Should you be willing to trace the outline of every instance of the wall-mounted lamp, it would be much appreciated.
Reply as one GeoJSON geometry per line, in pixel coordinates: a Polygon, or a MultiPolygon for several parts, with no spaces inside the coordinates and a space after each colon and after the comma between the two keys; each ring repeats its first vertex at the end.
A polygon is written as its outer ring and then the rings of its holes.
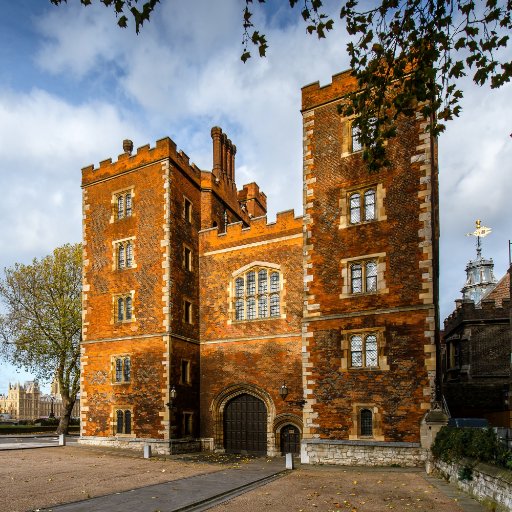
{"type": "MultiPolygon", "coordinates": [[[[286,399],[289,393],[289,391],[287,387],[285,382],[283,382],[283,384],[279,389],[279,394],[284,401],[286,401],[286,399]]],[[[296,405],[302,407],[305,405],[306,401],[304,398],[303,400],[293,401],[288,401],[286,402],[292,405],[296,405]]]]}

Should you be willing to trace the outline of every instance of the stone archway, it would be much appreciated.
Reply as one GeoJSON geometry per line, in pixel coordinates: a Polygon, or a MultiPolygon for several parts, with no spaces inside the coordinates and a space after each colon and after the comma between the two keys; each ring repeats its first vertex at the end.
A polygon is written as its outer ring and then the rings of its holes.
{"type": "MultiPolygon", "coordinates": [[[[275,416],[275,407],[272,399],[266,391],[256,385],[241,383],[224,389],[212,402],[210,409],[213,415],[214,423],[214,447],[215,451],[223,452],[226,451],[226,438],[225,440],[227,415],[229,415],[230,403],[234,408],[238,407],[240,413],[244,407],[247,413],[248,408],[253,408],[253,414],[260,410],[260,418],[259,425],[251,430],[253,434],[261,436],[262,444],[250,445],[260,447],[255,450],[247,450],[247,448],[240,448],[245,451],[252,451],[259,453],[264,453],[269,456],[276,455],[275,431],[273,427],[275,416]],[[264,420],[260,419],[265,408],[266,416],[264,420]],[[266,446],[266,449],[261,449],[261,445],[266,446]],[[259,400],[262,405],[257,405],[259,400]]],[[[233,451],[232,439],[231,437],[228,450],[233,451]]],[[[233,433],[232,427],[229,434],[233,433]]],[[[234,428],[238,428],[235,423],[234,428]]]]}

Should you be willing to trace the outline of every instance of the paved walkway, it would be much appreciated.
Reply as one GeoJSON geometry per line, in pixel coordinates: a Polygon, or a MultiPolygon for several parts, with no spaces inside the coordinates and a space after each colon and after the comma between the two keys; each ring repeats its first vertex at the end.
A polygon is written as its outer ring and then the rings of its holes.
{"type": "Polygon", "coordinates": [[[59,506],[55,506],[44,510],[55,512],[124,512],[128,511],[147,512],[154,512],[201,511],[232,497],[264,484],[286,473],[284,459],[279,457],[269,460],[262,458],[237,468],[224,469],[213,473],[204,474],[140,488],[128,491],[59,506]]]}

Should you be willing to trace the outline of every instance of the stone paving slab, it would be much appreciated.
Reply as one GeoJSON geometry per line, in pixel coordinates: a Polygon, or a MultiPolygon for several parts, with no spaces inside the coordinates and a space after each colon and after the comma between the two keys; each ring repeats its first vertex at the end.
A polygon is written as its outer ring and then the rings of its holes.
{"type": "Polygon", "coordinates": [[[130,509],[139,512],[174,512],[186,509],[190,510],[195,506],[223,495],[227,495],[260,482],[264,483],[274,476],[285,472],[283,459],[268,461],[264,460],[255,462],[242,468],[221,470],[213,473],[199,475],[191,477],[104,496],[44,509],[47,512],[125,512],[130,509]]]}

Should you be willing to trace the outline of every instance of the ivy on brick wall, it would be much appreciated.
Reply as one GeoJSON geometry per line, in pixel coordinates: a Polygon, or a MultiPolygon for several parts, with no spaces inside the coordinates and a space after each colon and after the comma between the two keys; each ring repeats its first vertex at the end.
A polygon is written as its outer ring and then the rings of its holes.
{"type": "Polygon", "coordinates": [[[431,449],[433,456],[447,463],[458,462],[462,459],[467,458],[472,459],[478,462],[484,462],[503,467],[512,470],[512,451],[508,450],[503,443],[502,444],[492,429],[466,428],[443,427],[438,434],[431,449]]]}

